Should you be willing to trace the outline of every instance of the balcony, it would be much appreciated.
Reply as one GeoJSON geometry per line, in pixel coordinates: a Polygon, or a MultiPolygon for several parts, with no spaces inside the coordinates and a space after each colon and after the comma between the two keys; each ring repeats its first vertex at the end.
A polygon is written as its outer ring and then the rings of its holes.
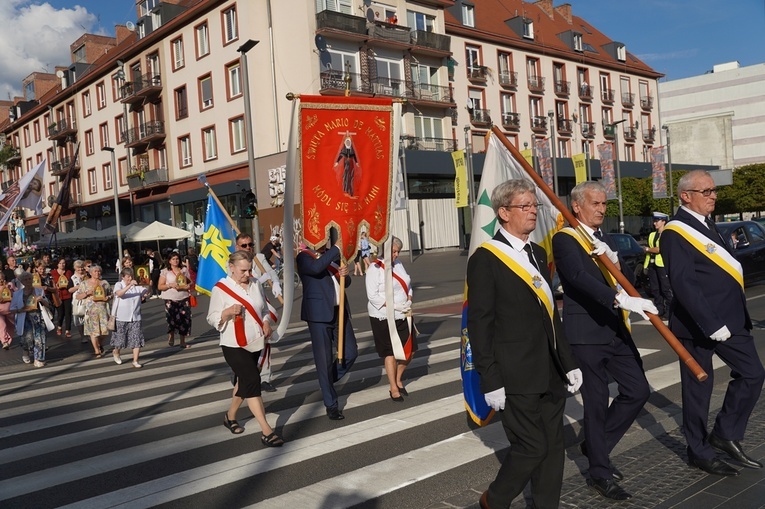
{"type": "Polygon", "coordinates": [[[7,180],[9,181],[5,181],[0,184],[0,190],[3,192],[7,191],[7,189],[17,181],[13,180],[7,180]]]}
{"type": "Polygon", "coordinates": [[[594,87],[583,83],[579,87],[579,98],[588,101],[592,101],[594,93],[594,87]]]}
{"type": "Polygon", "coordinates": [[[570,95],[570,82],[568,81],[555,80],[554,88],[555,90],[555,94],[561,96],[566,96],[570,95]]]}
{"type": "Polygon", "coordinates": [[[467,67],[467,76],[470,81],[474,83],[481,83],[485,84],[487,82],[488,74],[488,68],[485,66],[479,66],[475,67],[467,67]]]}
{"type": "Polygon", "coordinates": [[[614,96],[615,96],[614,91],[613,89],[605,89],[601,90],[601,100],[605,103],[613,103],[615,99],[614,96]]]}
{"type": "Polygon", "coordinates": [[[9,145],[3,148],[2,152],[6,152],[7,157],[4,164],[8,167],[20,166],[22,159],[22,157],[19,149],[18,149],[9,145]]]}
{"type": "Polygon", "coordinates": [[[427,137],[406,136],[401,138],[404,143],[404,148],[408,150],[436,151],[441,152],[452,152],[456,150],[456,144],[454,140],[450,139],[427,137]]]}
{"type": "Polygon", "coordinates": [[[134,104],[138,103],[143,104],[147,101],[151,101],[159,96],[162,91],[162,82],[159,74],[147,73],[135,81],[127,82],[120,88],[120,92],[121,102],[127,104],[134,104]]]}
{"type": "Polygon", "coordinates": [[[626,142],[627,141],[635,141],[637,137],[637,131],[635,128],[631,127],[624,127],[623,130],[623,136],[626,142]]]}
{"type": "Polygon", "coordinates": [[[557,130],[558,134],[563,135],[571,135],[573,131],[573,124],[571,120],[563,118],[559,118],[556,122],[557,130]]]}
{"type": "Polygon", "coordinates": [[[634,106],[634,102],[635,94],[633,93],[622,93],[622,106],[630,108],[634,106]]]}
{"type": "Polygon", "coordinates": [[[545,78],[537,76],[528,76],[528,86],[529,92],[536,94],[543,94],[545,90],[545,78]]]}
{"type": "Polygon", "coordinates": [[[653,97],[649,96],[641,96],[640,101],[641,107],[646,110],[651,110],[653,106],[653,97]]]}
{"type": "Polygon", "coordinates": [[[531,128],[533,132],[540,133],[546,133],[547,129],[547,116],[531,116],[531,128]]]}
{"type": "Polygon", "coordinates": [[[414,84],[411,93],[406,94],[413,100],[429,103],[437,103],[450,105],[454,104],[454,99],[450,87],[444,86],[425,84],[414,84]]]}
{"type": "MultiPolygon", "coordinates": [[[[67,156],[51,163],[50,172],[51,175],[57,177],[61,177],[66,175],[70,169],[72,163],[75,158],[70,156],[67,156]]],[[[77,159],[74,163],[73,169],[76,171],[80,169],[79,159],[77,159]]]]}
{"type": "Polygon", "coordinates": [[[501,71],[499,74],[499,82],[500,86],[504,87],[513,88],[517,88],[518,84],[518,73],[509,71],[501,71]]]}
{"type": "Polygon", "coordinates": [[[470,116],[470,120],[473,125],[477,127],[490,127],[491,123],[490,110],[486,109],[473,109],[470,116]]]}
{"type": "Polygon", "coordinates": [[[513,112],[504,112],[501,116],[502,125],[505,130],[516,130],[520,129],[520,114],[513,112]]]}
{"type": "Polygon", "coordinates": [[[380,21],[367,23],[367,31],[371,41],[369,42],[377,41],[384,42],[395,46],[408,47],[411,45],[411,32],[408,27],[380,21]]]}
{"type": "Polygon", "coordinates": [[[153,145],[165,139],[164,121],[150,121],[129,130],[123,133],[123,138],[127,148],[133,148],[135,153],[138,153],[153,145]]]}
{"type": "Polygon", "coordinates": [[[48,126],[48,138],[51,140],[60,142],[66,140],[70,136],[76,137],[77,132],[76,123],[74,120],[63,119],[59,121],[52,123],[48,126]]]}
{"type": "Polygon", "coordinates": [[[352,41],[362,41],[368,39],[367,22],[366,18],[328,10],[324,10],[316,15],[317,29],[316,31],[317,35],[329,35],[336,38],[352,41]]]}
{"type": "Polygon", "coordinates": [[[410,32],[410,38],[412,46],[412,52],[414,53],[435,56],[447,56],[451,53],[450,46],[450,37],[442,34],[420,30],[415,30],[410,32]]]}
{"type": "Polygon", "coordinates": [[[582,122],[581,127],[581,133],[584,138],[594,138],[596,133],[595,131],[596,127],[594,122],[582,122]]]}
{"type": "Polygon", "coordinates": [[[651,143],[651,144],[655,141],[656,129],[654,126],[653,128],[649,129],[644,129],[642,132],[642,137],[644,142],[647,143],[651,143]]]}
{"type": "Polygon", "coordinates": [[[151,187],[165,185],[169,185],[168,169],[163,167],[161,168],[157,168],[146,171],[143,174],[143,187],[151,187]]]}

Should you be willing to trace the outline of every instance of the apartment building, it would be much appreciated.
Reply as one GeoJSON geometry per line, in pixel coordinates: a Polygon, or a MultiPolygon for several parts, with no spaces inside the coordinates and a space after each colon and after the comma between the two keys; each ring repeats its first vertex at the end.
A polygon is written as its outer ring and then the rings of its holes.
{"type": "MultiPolygon", "coordinates": [[[[247,142],[240,48],[248,41],[259,41],[247,52],[261,240],[281,223],[285,153],[292,105],[286,93],[393,97],[404,101],[403,138],[409,183],[411,224],[421,225],[417,236],[400,236],[427,248],[459,245],[459,219],[453,200],[453,168],[449,152],[464,147],[464,133],[478,153],[491,122],[498,124],[519,147],[537,138],[555,136],[558,157],[569,157],[615,136],[603,126],[618,122],[622,160],[643,160],[646,149],[654,144],[656,81],[659,75],[628,52],[624,43],[613,41],[573,13],[570,4],[555,7],[547,0],[529,3],[518,0],[310,0],[249,2],[230,0],[138,0],[136,22],[116,27],[115,38],[85,34],[71,45],[72,62],[52,76],[31,76],[23,98],[17,98],[0,131],[19,152],[0,176],[5,186],[46,157],[50,163],[45,196],[55,196],[68,171],[78,171],[70,190],[76,206],[62,216],[65,232],[85,225],[98,230],[114,224],[110,206],[117,185],[123,222],[162,220],[199,234],[207,192],[196,179],[203,173],[245,232],[251,222],[241,217],[248,180],[247,142]]],[[[394,219],[394,232],[409,228],[400,212],[394,219]]]]}

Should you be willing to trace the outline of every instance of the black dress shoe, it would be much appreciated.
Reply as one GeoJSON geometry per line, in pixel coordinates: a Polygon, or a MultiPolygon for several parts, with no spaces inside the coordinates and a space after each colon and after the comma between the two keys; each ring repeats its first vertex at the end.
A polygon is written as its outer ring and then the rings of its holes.
{"type": "Polygon", "coordinates": [[[735,469],[717,458],[712,458],[711,460],[697,459],[691,459],[690,464],[710,474],[724,476],[736,476],[740,473],[735,469]]]}
{"type": "Polygon", "coordinates": [[[327,415],[330,420],[343,420],[344,416],[341,412],[337,407],[333,407],[331,408],[327,408],[327,415]]]}
{"type": "Polygon", "coordinates": [[[389,391],[390,398],[395,402],[404,402],[404,398],[401,394],[397,397],[395,397],[393,396],[391,391],[389,391]]]}
{"type": "Polygon", "coordinates": [[[750,468],[762,468],[763,464],[747,456],[738,441],[734,441],[724,440],[713,433],[708,436],[708,441],[711,446],[726,453],[733,459],[740,463],[744,466],[750,468]]]}
{"type": "Polygon", "coordinates": [[[399,391],[402,396],[407,396],[409,395],[407,391],[404,387],[398,387],[399,391]]]}
{"type": "MultiPolygon", "coordinates": [[[[623,481],[624,477],[623,473],[616,468],[609,459],[609,467],[611,471],[613,478],[618,481],[623,481]]],[[[588,457],[586,443],[582,442],[580,445],[580,452],[586,457],[588,457]]]]}
{"type": "Polygon", "coordinates": [[[488,496],[488,491],[484,491],[481,496],[479,500],[479,504],[481,509],[490,509],[487,498],[488,496]]]}
{"type": "Polygon", "coordinates": [[[270,383],[265,381],[261,382],[261,389],[266,392],[276,392],[277,389],[270,383]]]}
{"type": "Polygon", "coordinates": [[[606,498],[619,501],[630,499],[632,496],[622,488],[612,479],[606,479],[591,478],[587,479],[587,486],[606,498]]]}

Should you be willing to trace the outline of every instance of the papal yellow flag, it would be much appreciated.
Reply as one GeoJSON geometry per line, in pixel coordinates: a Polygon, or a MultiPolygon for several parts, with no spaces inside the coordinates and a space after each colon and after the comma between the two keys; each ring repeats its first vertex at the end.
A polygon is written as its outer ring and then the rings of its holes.
{"type": "Polygon", "coordinates": [[[572,160],[575,172],[576,185],[587,180],[586,163],[586,157],[584,153],[576,154],[577,155],[572,156],[572,160]]]}
{"type": "Polygon", "coordinates": [[[462,150],[458,150],[451,153],[454,162],[455,172],[456,174],[454,183],[456,207],[459,208],[468,206],[468,177],[466,169],[464,152],[462,150]]]}
{"type": "Polygon", "coordinates": [[[531,149],[526,149],[522,151],[520,151],[521,154],[531,167],[534,167],[533,158],[533,154],[531,149]]]}

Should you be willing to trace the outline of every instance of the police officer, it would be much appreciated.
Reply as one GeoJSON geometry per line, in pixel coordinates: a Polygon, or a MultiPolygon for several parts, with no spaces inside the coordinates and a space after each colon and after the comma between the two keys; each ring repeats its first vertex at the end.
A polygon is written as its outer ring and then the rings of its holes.
{"type": "Polygon", "coordinates": [[[648,275],[651,295],[654,299],[654,303],[660,315],[664,319],[668,318],[669,306],[672,300],[672,292],[667,274],[659,248],[660,238],[663,230],[669,219],[669,215],[659,212],[653,212],[653,222],[655,230],[648,235],[648,244],[645,249],[646,255],[644,263],[644,268],[648,275]]]}

